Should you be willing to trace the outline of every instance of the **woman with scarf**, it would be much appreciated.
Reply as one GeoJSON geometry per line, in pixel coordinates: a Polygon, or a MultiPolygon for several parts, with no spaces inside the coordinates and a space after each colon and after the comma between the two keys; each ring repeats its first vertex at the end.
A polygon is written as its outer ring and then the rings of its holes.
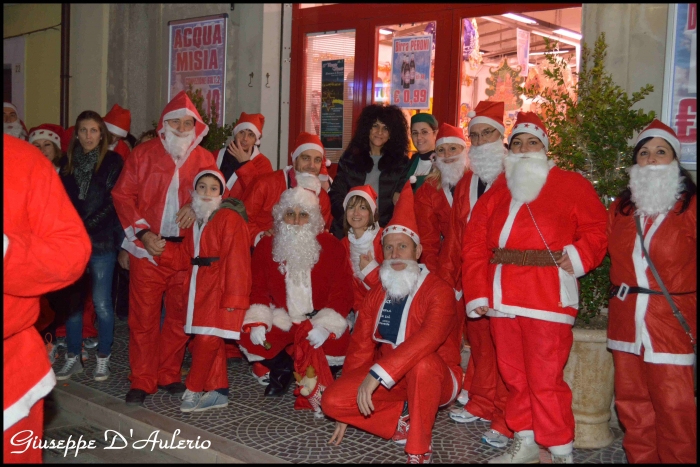
{"type": "MultiPolygon", "coordinates": [[[[118,246],[115,242],[114,227],[118,221],[111,194],[123,167],[123,161],[120,155],[108,149],[109,143],[105,124],[99,113],[92,111],[84,111],[77,118],[74,133],[68,147],[66,157],[62,159],[60,174],[64,187],[76,210],[82,219],[92,244],[92,252],[88,265],[91,278],[93,299],[98,321],[97,363],[94,375],[95,381],[105,381],[109,375],[109,362],[114,330],[114,312],[111,295],[113,273],[116,261],[118,246]]],[[[66,291],[70,306],[66,326],[67,351],[65,364],[56,374],[57,381],[69,379],[72,375],[84,371],[81,358],[83,307],[86,290],[83,281],[79,281],[66,291]]]]}

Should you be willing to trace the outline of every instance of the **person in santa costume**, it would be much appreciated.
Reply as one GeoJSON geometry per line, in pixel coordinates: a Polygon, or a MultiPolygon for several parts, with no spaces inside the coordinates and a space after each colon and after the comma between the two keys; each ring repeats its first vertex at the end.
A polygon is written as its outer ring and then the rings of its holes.
{"type": "Polygon", "coordinates": [[[41,440],[43,428],[43,399],[54,387],[56,380],[41,338],[34,325],[39,315],[41,295],[70,285],[82,275],[91,254],[91,243],[82,221],[67,195],[51,163],[34,146],[8,135],[3,135],[3,310],[3,351],[4,449],[3,460],[7,463],[42,463],[42,449],[18,445],[16,438],[27,439],[27,431],[41,440]]]}
{"type": "MultiPolygon", "coordinates": [[[[470,142],[469,155],[470,168],[455,186],[450,224],[440,251],[437,274],[455,289],[460,309],[465,310],[462,298],[462,262],[461,255],[465,229],[477,200],[488,190],[499,184],[505,184],[505,177],[500,175],[503,171],[503,162],[507,152],[502,142],[505,128],[503,123],[504,102],[481,101],[471,113],[468,127],[470,142]]],[[[470,358],[461,391],[454,408],[450,410],[450,417],[458,423],[469,423],[478,420],[491,421],[491,426],[482,434],[482,442],[497,447],[505,447],[512,434],[505,421],[505,409],[508,393],[497,367],[496,353],[490,330],[490,317],[466,318],[467,339],[470,347],[470,358]]]]}
{"type": "Polygon", "coordinates": [[[64,131],[60,125],[46,123],[33,128],[29,131],[28,142],[36,147],[51,161],[58,172],[60,165],[60,161],[63,155],[61,148],[61,144],[64,131]]]}
{"type": "Polygon", "coordinates": [[[438,408],[451,403],[458,394],[462,377],[460,349],[464,315],[456,309],[453,290],[436,275],[417,262],[422,250],[413,204],[413,193],[410,183],[405,183],[392,217],[382,234],[384,258],[380,271],[381,284],[371,289],[360,308],[341,376],[326,389],[322,402],[323,413],[336,420],[336,428],[329,442],[337,445],[342,441],[348,424],[405,446],[409,463],[430,463],[432,455],[432,431],[438,408]]]}
{"type": "Polygon", "coordinates": [[[131,149],[125,140],[130,131],[131,121],[131,114],[129,110],[121,107],[115,103],[108,113],[103,118],[109,133],[109,149],[117,152],[125,161],[131,151],[131,149]]]}
{"type": "MultiPolygon", "coordinates": [[[[272,210],[279,200],[282,193],[287,189],[296,187],[299,174],[304,173],[318,177],[322,166],[325,162],[324,149],[318,136],[310,133],[302,132],[297,138],[291,157],[293,164],[283,169],[259,176],[250,184],[241,198],[246,208],[249,218],[249,230],[252,246],[256,246],[262,237],[272,235],[273,223],[272,210]]],[[[331,214],[330,200],[325,190],[321,190],[319,194],[319,202],[325,228],[329,227],[332,219],[331,214]]]]}
{"type": "Polygon", "coordinates": [[[226,186],[230,192],[228,196],[240,199],[247,188],[257,176],[273,172],[272,165],[266,156],[259,151],[259,147],[263,133],[265,118],[262,114],[249,114],[242,112],[233,131],[233,135],[228,141],[225,147],[214,153],[217,165],[227,181],[226,186]]]}
{"type": "Polygon", "coordinates": [[[185,230],[194,224],[196,216],[191,206],[191,187],[197,174],[204,170],[218,170],[211,152],[198,146],[209,130],[185,91],[181,91],[166,106],[161,115],[157,130],[159,137],[138,146],[130,155],[112,194],[119,219],[126,235],[121,247],[130,253],[129,337],[131,376],[131,388],[125,397],[128,405],[141,405],[147,394],[154,394],[159,387],[174,395],[183,394],[186,388],[181,381],[180,369],[188,336],[184,332],[186,318],[185,289],[186,271],[178,271],[156,263],[153,257],[161,255],[166,242],[182,242],[185,230]],[[163,292],[165,296],[166,316],[159,330],[163,292]]]}
{"type": "Polygon", "coordinates": [[[608,245],[605,233],[606,212],[591,183],[578,173],[559,169],[547,158],[548,138],[545,126],[535,113],[519,112],[509,142],[509,154],[505,160],[506,185],[493,186],[475,205],[464,235],[462,281],[468,317],[491,316],[490,329],[495,346],[499,371],[508,389],[505,417],[508,428],[514,432],[514,440],[506,452],[490,460],[491,463],[526,463],[539,461],[539,444],[550,449],[553,462],[571,463],[574,432],[571,389],[563,380],[563,371],[573,343],[572,326],[576,318],[578,305],[578,288],[576,279],[600,265],[608,245]]]}
{"type": "Polygon", "coordinates": [[[347,251],[353,273],[353,290],[354,294],[353,309],[356,314],[363,300],[370,289],[379,283],[379,267],[383,260],[383,252],[381,244],[381,233],[383,229],[378,226],[377,195],[371,186],[365,185],[351,189],[346,196],[344,202],[345,214],[344,229],[347,235],[341,242],[347,251]]]}
{"type": "Polygon", "coordinates": [[[239,342],[242,350],[250,362],[259,362],[270,370],[269,384],[265,390],[265,396],[280,396],[285,393],[292,379],[293,364],[300,375],[307,369],[301,367],[299,359],[316,354],[309,346],[325,355],[325,360],[314,365],[316,371],[328,370],[328,364],[337,371],[343,363],[349,339],[347,318],[353,303],[353,294],[351,286],[352,274],[346,252],[338,239],[325,232],[318,199],[321,188],[317,177],[309,174],[300,174],[298,180],[301,186],[284,191],[273,211],[275,226],[273,237],[265,236],[258,244],[253,253],[251,305],[245,315],[242,334],[239,342]],[[295,363],[287,348],[295,355],[295,363]]]}
{"type": "Polygon", "coordinates": [[[689,173],[679,165],[680,143],[673,129],[655,120],[639,134],[633,154],[633,166],[629,168],[629,186],[610,206],[608,216],[608,249],[611,260],[610,277],[613,287],[609,304],[608,346],[612,351],[615,368],[615,403],[620,422],[625,430],[622,444],[629,463],[697,463],[697,416],[694,395],[693,366],[695,359],[697,328],[697,188],[689,173]],[[646,253],[687,326],[687,331],[675,315],[645,257],[646,253]],[[637,220],[643,233],[644,250],[637,229],[637,220]]]}
{"type": "Polygon", "coordinates": [[[24,122],[19,118],[16,106],[10,102],[4,102],[3,111],[4,129],[4,133],[27,141],[28,132],[24,122]]]}
{"type": "Polygon", "coordinates": [[[192,197],[192,205],[198,221],[187,231],[183,243],[169,243],[157,261],[174,269],[188,271],[187,314],[185,333],[195,335],[190,345],[192,356],[192,364],[185,383],[187,389],[183,395],[180,410],[184,412],[198,412],[227,406],[229,392],[224,339],[239,339],[245,311],[249,308],[251,284],[250,271],[251,267],[249,241],[245,217],[245,209],[240,201],[230,198],[222,201],[225,185],[225,178],[219,171],[205,170],[196,175],[192,197]]]}
{"type": "Polygon", "coordinates": [[[436,140],[439,126],[437,120],[432,114],[423,112],[415,114],[411,118],[411,139],[414,146],[417,150],[412,156],[407,175],[412,184],[414,192],[421,187],[433,167],[433,161],[435,158],[436,140]]]}

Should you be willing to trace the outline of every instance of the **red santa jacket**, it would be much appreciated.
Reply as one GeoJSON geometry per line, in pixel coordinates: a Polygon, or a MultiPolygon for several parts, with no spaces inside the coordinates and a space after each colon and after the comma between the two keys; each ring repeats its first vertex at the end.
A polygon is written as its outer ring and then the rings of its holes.
{"type": "Polygon", "coordinates": [[[191,192],[195,176],[204,169],[218,170],[210,151],[198,146],[208,129],[187,96],[182,91],[166,106],[161,117],[158,128],[159,137],[138,145],[131,153],[112,192],[113,201],[121,224],[127,235],[121,247],[138,258],[147,258],[155,264],[155,262],[135,234],[144,228],[163,236],[181,236],[185,233],[180,230],[175,222],[176,212],[191,201],[191,192]],[[195,129],[196,137],[187,153],[176,164],[170,154],[165,151],[163,120],[182,117],[186,115],[194,116],[196,121],[195,129]]]}
{"type": "Polygon", "coordinates": [[[167,243],[164,251],[160,258],[156,257],[159,263],[178,270],[189,270],[186,282],[189,286],[187,294],[187,314],[184,333],[211,335],[232,339],[239,339],[244,315],[249,306],[249,298],[251,287],[251,257],[246,223],[242,217],[231,209],[220,208],[209,221],[201,226],[196,221],[191,230],[187,229],[183,243],[167,243]],[[191,258],[206,258],[217,257],[220,258],[209,266],[191,265],[191,258]],[[226,311],[229,307],[234,311],[226,311]]]}
{"type": "Polygon", "coordinates": [[[430,271],[436,272],[439,268],[438,257],[443,243],[443,239],[448,233],[453,201],[452,193],[443,187],[437,187],[434,181],[429,180],[417,189],[414,199],[414,208],[418,230],[423,250],[419,261],[426,265],[430,271]]]}
{"type": "MultiPolygon", "coordinates": [[[[372,242],[374,259],[363,269],[357,274],[353,273],[353,291],[354,297],[353,306],[353,310],[358,311],[362,302],[370,289],[381,282],[379,275],[380,266],[384,259],[381,239],[383,228],[378,227],[378,223],[374,230],[367,230],[363,236],[368,234],[375,234],[372,242]]],[[[350,233],[340,241],[346,250],[352,271],[352,256],[351,243],[348,236],[354,234],[350,233]]]]}
{"type": "MultiPolygon", "coordinates": [[[[347,318],[353,303],[353,291],[348,285],[353,278],[347,253],[339,241],[333,235],[324,232],[318,235],[317,239],[322,247],[318,262],[311,269],[311,288],[313,309],[319,312],[310,320],[313,325],[322,326],[333,333],[337,339],[347,339],[347,318]]],[[[272,257],[273,237],[266,236],[261,239],[254,251],[252,259],[252,289],[250,299],[251,307],[246,314],[243,326],[252,326],[265,324],[269,330],[279,317],[273,315],[273,309],[282,309],[285,316],[281,318],[287,322],[299,323],[307,318],[287,315],[287,294],[285,276],[279,270],[279,263],[275,262],[272,257]]]]}
{"type": "MultiPolygon", "coordinates": [[[[256,177],[273,172],[271,164],[267,157],[259,152],[258,146],[253,146],[253,151],[250,161],[242,166],[229,177],[226,184],[230,197],[241,199],[247,188],[256,177]]],[[[220,168],[227,148],[223,148],[216,153],[213,153],[216,160],[216,165],[220,168]]]]}
{"type": "MultiPolygon", "coordinates": [[[[461,298],[462,282],[462,248],[465,230],[470,219],[473,208],[478,199],[478,184],[479,178],[469,169],[455,187],[449,227],[440,251],[437,271],[438,275],[458,292],[461,298]]],[[[505,177],[502,173],[498,178],[486,187],[486,191],[499,184],[505,184],[505,177]]]]}
{"type": "Polygon", "coordinates": [[[368,294],[362,305],[351,337],[343,370],[349,372],[362,368],[372,369],[381,377],[388,389],[403,377],[419,361],[435,351],[449,367],[453,378],[453,400],[461,388],[462,376],[460,351],[464,314],[456,308],[453,290],[435,274],[430,273],[425,266],[421,266],[421,274],[417,290],[409,298],[406,304],[408,308],[408,316],[399,332],[399,342],[396,346],[385,342],[381,343],[378,357],[375,361],[375,349],[378,342],[376,335],[381,310],[387,294],[381,285],[375,286],[368,294]]]}
{"type": "MultiPolygon", "coordinates": [[[[488,306],[496,312],[489,311],[489,316],[509,316],[516,315],[573,325],[577,312],[576,308],[560,306],[560,282],[557,267],[503,265],[490,263],[495,248],[547,251],[525,204],[514,201],[506,184],[493,188],[483,195],[475,206],[464,236],[463,257],[463,289],[468,317],[479,317],[472,311],[479,306],[488,306]]],[[[606,227],[606,212],[590,182],[579,174],[552,167],[538,197],[529,204],[533,216],[551,251],[566,250],[577,278],[601,264],[607,248],[606,227]]]]}
{"type": "MultiPolygon", "coordinates": [[[[262,234],[272,228],[274,223],[272,215],[272,209],[279,201],[281,195],[288,187],[288,171],[293,170],[293,166],[288,166],[283,169],[259,176],[253,180],[241,198],[245,206],[249,221],[248,225],[250,236],[251,245],[255,246],[260,240],[262,234]]],[[[322,216],[325,222],[325,228],[329,229],[332,220],[330,202],[327,192],[322,189],[319,195],[319,202],[322,216]]]]}
{"type": "Polygon", "coordinates": [[[83,223],[67,195],[53,165],[32,145],[3,134],[4,151],[3,192],[3,223],[4,241],[3,272],[3,369],[4,431],[27,416],[33,405],[51,391],[56,381],[48,359],[44,342],[34,326],[39,316],[41,295],[67,286],[74,282],[83,274],[91,253],[91,244],[83,223]]]}
{"type": "Polygon", "coordinates": [[[125,162],[131,151],[129,147],[124,141],[120,139],[115,145],[110,145],[110,150],[117,152],[121,156],[123,161],[125,162]]]}
{"type": "MultiPolygon", "coordinates": [[[[623,301],[614,296],[609,303],[608,345],[610,349],[640,354],[640,348],[644,346],[644,360],[653,363],[684,365],[692,365],[694,361],[693,349],[689,338],[674,315],[664,295],[642,294],[628,294],[623,301]]],[[[683,202],[679,200],[670,212],[647,222],[644,244],[665,286],[670,293],[695,291],[697,282],[697,197],[693,197],[687,209],[682,214],[678,214],[683,202]]],[[[631,287],[642,287],[657,291],[661,290],[644,258],[633,215],[626,216],[615,212],[620,200],[610,206],[608,214],[608,249],[611,259],[610,279],[613,284],[619,286],[624,283],[631,287]]],[[[697,293],[671,296],[691,329],[693,336],[697,336],[697,293]]],[[[642,226],[648,218],[642,217],[642,226]]]]}

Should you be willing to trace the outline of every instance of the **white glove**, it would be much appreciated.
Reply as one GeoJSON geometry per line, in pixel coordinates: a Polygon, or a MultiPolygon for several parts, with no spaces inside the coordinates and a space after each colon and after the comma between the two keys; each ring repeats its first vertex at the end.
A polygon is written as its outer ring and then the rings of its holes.
{"type": "Polygon", "coordinates": [[[250,331],[250,339],[253,344],[263,346],[265,341],[266,333],[266,326],[254,326],[250,331]]]}
{"type": "Polygon", "coordinates": [[[308,333],[307,339],[314,348],[317,349],[327,340],[331,333],[331,332],[324,328],[320,326],[315,326],[308,333]]]}

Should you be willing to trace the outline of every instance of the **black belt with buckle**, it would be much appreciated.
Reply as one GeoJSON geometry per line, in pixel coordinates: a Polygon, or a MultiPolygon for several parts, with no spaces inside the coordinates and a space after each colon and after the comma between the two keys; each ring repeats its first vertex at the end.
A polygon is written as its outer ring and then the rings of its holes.
{"type": "Polygon", "coordinates": [[[197,257],[191,259],[191,264],[195,266],[211,266],[212,264],[220,259],[219,257],[197,257]]]}
{"type": "Polygon", "coordinates": [[[317,313],[320,311],[318,310],[313,310],[313,311],[305,315],[306,317],[310,319],[317,315],[317,313]]]}
{"type": "MultiPolygon", "coordinates": [[[[663,292],[649,289],[641,287],[630,287],[623,283],[622,285],[618,286],[613,285],[610,289],[609,294],[609,298],[617,297],[623,300],[629,294],[646,294],[663,295],[663,292]]],[[[692,291],[688,292],[676,292],[678,293],[671,292],[668,294],[673,295],[684,295],[689,294],[696,293],[696,291],[692,291]]]]}
{"type": "Polygon", "coordinates": [[[178,237],[175,236],[171,237],[160,237],[167,242],[181,243],[183,241],[184,237],[185,236],[178,237]]]}

